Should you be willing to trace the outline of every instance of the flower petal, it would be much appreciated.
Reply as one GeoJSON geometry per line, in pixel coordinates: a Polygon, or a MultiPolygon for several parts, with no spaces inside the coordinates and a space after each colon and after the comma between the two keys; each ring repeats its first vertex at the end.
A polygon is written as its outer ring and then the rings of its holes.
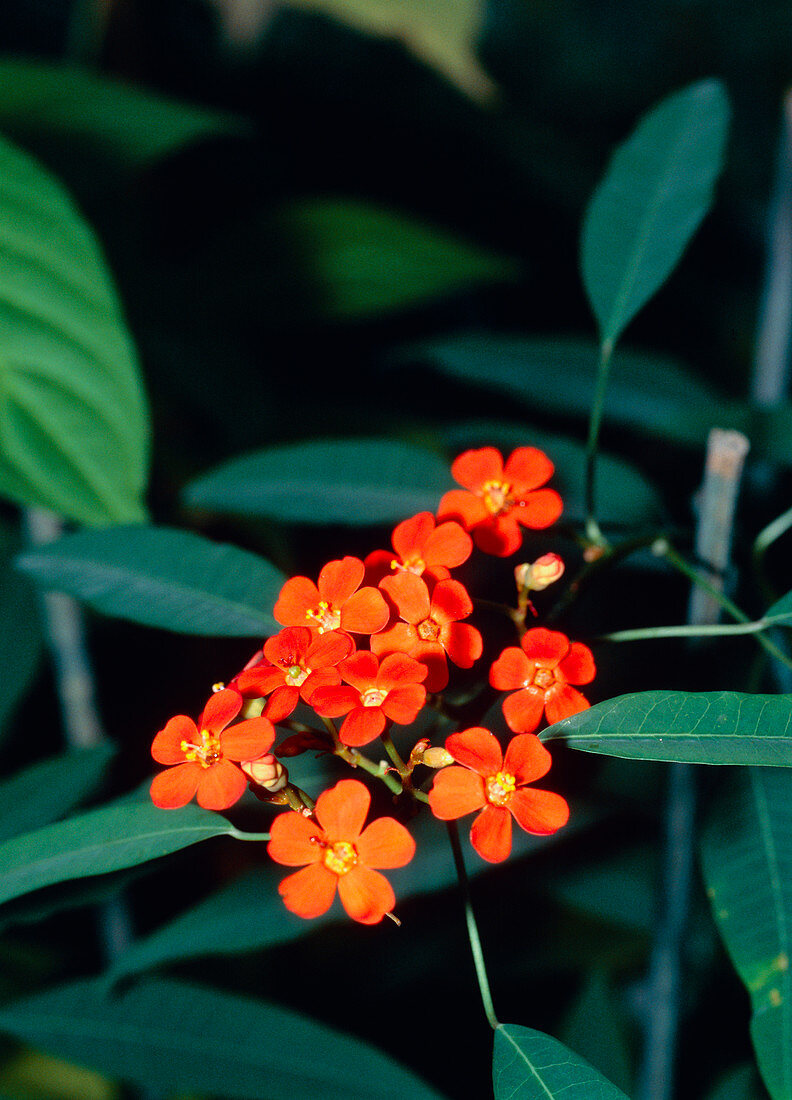
{"type": "Polygon", "coordinates": [[[416,847],[414,839],[405,827],[394,819],[389,817],[374,819],[363,831],[356,842],[356,847],[362,863],[371,868],[393,868],[405,866],[413,857],[416,847]]]}
{"type": "Polygon", "coordinates": [[[276,621],[284,625],[305,625],[309,611],[316,608],[321,599],[317,587],[309,578],[302,576],[296,576],[286,581],[281,590],[273,610],[273,615],[276,621]]]}
{"type": "Polygon", "coordinates": [[[505,807],[487,805],[474,821],[470,831],[471,844],[481,857],[491,863],[502,862],[510,855],[512,840],[512,832],[511,815],[505,807]]]}
{"type": "Polygon", "coordinates": [[[522,649],[515,647],[506,647],[491,667],[489,677],[490,685],[500,691],[508,691],[523,687],[525,683],[531,679],[534,671],[534,664],[529,661],[522,649]]]}
{"type": "Polygon", "coordinates": [[[547,482],[554,472],[554,465],[545,453],[535,447],[522,447],[514,450],[506,461],[504,468],[505,479],[514,485],[520,495],[525,492],[535,489],[547,482]]]}
{"type": "Polygon", "coordinates": [[[532,529],[543,529],[550,526],[558,520],[563,511],[563,502],[560,496],[554,489],[542,489],[530,493],[522,500],[512,514],[520,524],[532,529]]]}
{"type": "Polygon", "coordinates": [[[423,683],[426,677],[426,671],[416,660],[403,653],[393,653],[385,656],[381,661],[375,684],[379,689],[388,691],[405,686],[423,683]]]}
{"type": "Polygon", "coordinates": [[[227,760],[223,760],[207,769],[202,769],[198,779],[197,800],[199,805],[206,809],[220,811],[228,808],[236,803],[245,791],[247,786],[247,778],[239,767],[227,760]]]}
{"type": "Polygon", "coordinates": [[[435,774],[433,785],[428,795],[430,807],[434,816],[442,820],[452,820],[482,808],[486,803],[486,795],[482,777],[465,767],[452,765],[442,769],[435,774]]]}
{"type": "Polygon", "coordinates": [[[159,764],[170,765],[179,764],[185,762],[185,754],[181,747],[181,742],[186,741],[195,745],[200,738],[198,730],[193,720],[187,716],[178,715],[171,718],[163,729],[157,733],[151,747],[151,755],[159,764]]]}
{"type": "Polygon", "coordinates": [[[208,701],[203,711],[199,724],[199,728],[208,730],[211,734],[219,734],[236,716],[242,708],[243,701],[241,694],[237,691],[229,689],[224,689],[213,694],[208,701]]]}
{"type": "Polygon", "coordinates": [[[370,640],[371,650],[380,657],[391,653],[402,652],[414,657],[413,651],[419,647],[420,641],[415,627],[406,622],[398,621],[391,627],[372,636],[370,640]]]}
{"type": "Polygon", "coordinates": [[[422,556],[428,568],[432,569],[441,566],[454,568],[464,563],[471,556],[473,543],[470,537],[459,524],[453,521],[448,521],[439,524],[427,539],[422,556]]]}
{"type": "Polygon", "coordinates": [[[501,746],[491,731],[482,727],[474,727],[452,734],[446,739],[445,747],[457,762],[472,770],[485,778],[498,772],[503,764],[503,756],[501,746]]]}
{"type": "Polygon", "coordinates": [[[583,695],[568,684],[556,684],[546,692],[546,702],[545,706],[548,723],[552,724],[589,708],[590,704],[583,695]]]}
{"type": "Polygon", "coordinates": [[[363,587],[350,596],[341,608],[340,619],[340,626],[342,630],[365,634],[373,634],[382,629],[387,623],[390,616],[390,611],[382,594],[378,589],[371,587],[363,587]]]}
{"type": "Polygon", "coordinates": [[[338,781],[333,788],[323,792],[317,800],[315,814],[317,819],[325,831],[329,842],[334,843],[340,841],[355,842],[362,831],[370,805],[371,798],[367,787],[358,780],[348,779],[338,781]]]}
{"type": "Polygon", "coordinates": [[[365,580],[367,585],[376,587],[383,578],[391,573],[392,569],[391,563],[394,559],[394,552],[385,550],[375,550],[368,554],[364,560],[365,570],[365,580]]]}
{"type": "Polygon", "coordinates": [[[201,766],[196,762],[184,762],[155,776],[151,784],[150,793],[152,800],[156,806],[165,809],[172,809],[179,808],[189,803],[197,789],[201,766]]]}
{"type": "Polygon", "coordinates": [[[382,579],[380,587],[394,603],[398,611],[399,616],[408,623],[415,625],[421,622],[429,616],[430,610],[430,599],[429,592],[426,582],[420,577],[408,572],[400,572],[382,579]]]}
{"type": "Polygon", "coordinates": [[[319,687],[311,693],[310,702],[311,707],[319,714],[325,717],[338,717],[347,713],[353,708],[359,706],[360,694],[355,688],[344,685],[333,687],[319,687]]]}
{"type": "MultiPolygon", "coordinates": [[[[395,688],[389,691],[380,708],[365,708],[371,711],[378,710],[390,720],[400,725],[408,725],[414,721],[426,701],[426,688],[421,684],[409,684],[402,687],[395,688]]],[[[425,666],[420,665],[422,672],[427,672],[425,666]]],[[[379,730],[376,736],[383,731],[379,730]]]]}
{"type": "Polygon", "coordinates": [[[483,650],[483,641],[481,633],[475,628],[465,623],[452,622],[443,630],[441,637],[442,643],[449,657],[456,666],[463,668],[470,668],[481,655],[483,650]]]}
{"type": "Polygon", "coordinates": [[[300,663],[312,641],[312,632],[308,626],[290,626],[285,628],[265,642],[263,649],[264,656],[268,662],[286,667],[300,663]]]}
{"type": "Polygon", "coordinates": [[[338,884],[339,897],[347,913],[352,919],[365,924],[372,924],[380,922],[386,913],[392,910],[395,905],[395,897],[392,887],[386,878],[376,870],[358,865],[344,875],[339,877],[338,884]]]}
{"type": "Polygon", "coordinates": [[[345,719],[339,731],[339,738],[343,744],[352,747],[359,747],[369,743],[381,735],[386,725],[386,719],[381,707],[364,707],[360,706],[351,710],[345,719]]]}
{"type": "Polygon", "coordinates": [[[268,752],[274,742],[276,734],[272,721],[265,717],[260,717],[242,721],[227,729],[220,736],[221,749],[224,755],[233,761],[254,760],[268,752]]]}
{"type": "MultiPolygon", "coordinates": [[[[448,665],[445,650],[439,642],[422,642],[418,640],[410,655],[427,669],[427,676],[422,686],[426,692],[440,692],[447,686],[449,679],[448,665]]],[[[387,714],[389,709],[383,703],[383,708],[387,714]]]]}
{"type": "Polygon", "coordinates": [[[262,664],[253,668],[240,672],[234,682],[239,692],[247,698],[259,698],[267,695],[283,684],[285,674],[282,668],[274,665],[262,664]]]}
{"type": "Polygon", "coordinates": [[[435,530],[435,518],[431,512],[423,511],[399,523],[393,531],[392,538],[392,546],[402,562],[414,557],[419,557],[425,561],[424,548],[435,530]]]}
{"type": "Polygon", "coordinates": [[[523,535],[515,516],[515,511],[507,514],[487,517],[486,521],[475,525],[471,529],[474,542],[481,550],[494,556],[505,557],[512,555],[521,547],[523,535]]]}
{"type": "Polygon", "coordinates": [[[337,665],[340,661],[349,656],[354,646],[352,639],[346,634],[339,631],[328,631],[316,636],[307,648],[305,655],[305,665],[313,669],[325,668],[337,665]]]}
{"type": "Polygon", "coordinates": [[[465,488],[475,492],[487,481],[503,479],[503,461],[501,453],[493,447],[485,447],[479,449],[469,450],[458,456],[452,464],[451,471],[453,478],[465,488]]]}
{"type": "Polygon", "coordinates": [[[282,686],[274,690],[267,701],[262,715],[273,723],[279,723],[291,715],[296,707],[300,697],[299,689],[289,686],[282,686]]]}
{"type": "Polygon", "coordinates": [[[539,627],[529,630],[525,633],[521,641],[521,646],[528,658],[537,662],[541,667],[552,669],[556,667],[569,651],[569,641],[565,634],[539,627]]]}
{"type": "Polygon", "coordinates": [[[278,890],[287,908],[298,916],[308,919],[316,918],[329,910],[335,896],[338,877],[321,864],[307,866],[283,879],[279,885],[278,890]]]}
{"type": "Polygon", "coordinates": [[[324,839],[322,831],[317,822],[293,811],[277,814],[273,821],[270,830],[270,840],[267,847],[268,855],[276,862],[289,866],[299,866],[318,862],[322,857],[322,847],[315,841],[324,839]]]}
{"type": "Polygon", "coordinates": [[[534,686],[510,694],[503,700],[502,707],[505,720],[510,730],[515,733],[533,733],[540,723],[545,706],[545,692],[534,686]]]}
{"type": "Polygon", "coordinates": [[[588,647],[581,643],[574,642],[569,645],[569,651],[559,664],[559,669],[566,679],[574,684],[582,685],[589,683],[595,678],[596,668],[592,652],[588,647]]]}
{"type": "Polygon", "coordinates": [[[464,529],[469,529],[489,518],[489,513],[482,499],[472,493],[465,490],[451,490],[442,496],[437,511],[438,520],[457,521],[464,529]]]}
{"type": "Polygon", "coordinates": [[[341,607],[360,586],[363,580],[365,568],[361,559],[347,555],[344,559],[329,561],[321,570],[317,584],[321,599],[325,600],[337,608],[341,607]]]}
{"type": "Polygon", "coordinates": [[[519,786],[530,783],[543,776],[550,770],[552,759],[550,754],[535,734],[529,733],[516,735],[507,746],[503,769],[514,776],[519,786]]]}
{"type": "Polygon", "coordinates": [[[470,597],[465,587],[458,581],[450,579],[439,581],[432,592],[431,605],[431,615],[434,620],[441,625],[467,618],[473,612],[473,605],[470,597]]]}
{"type": "Polygon", "coordinates": [[[519,825],[527,832],[538,835],[550,835],[567,823],[569,816],[569,806],[563,797],[555,793],[534,788],[521,788],[513,793],[510,803],[510,809],[519,825]]]}

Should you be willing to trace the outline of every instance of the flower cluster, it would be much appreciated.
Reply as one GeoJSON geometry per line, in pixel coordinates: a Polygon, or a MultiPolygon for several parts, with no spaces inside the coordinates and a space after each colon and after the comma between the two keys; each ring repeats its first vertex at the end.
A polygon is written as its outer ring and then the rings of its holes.
{"type": "Polygon", "coordinates": [[[342,779],[314,800],[290,782],[284,759],[312,750],[331,754],[388,786],[399,814],[425,802],[437,819],[449,821],[475,813],[469,839],[480,856],[493,864],[509,857],[513,822],[530,834],[549,835],[565,825],[570,809],[561,795],[531,785],[548,773],[552,759],[536,733],[544,717],[551,724],[590,705],[576,687],[590,683],[596,671],[591,650],[558,631],[524,625],[527,612],[539,615],[527,596],[556,582],[564,573],[563,561],[553,552],[516,567],[517,608],[502,607],[516,625],[518,643],[486,657],[489,670],[465,687],[466,728],[447,734],[442,745],[415,739],[406,759],[393,743],[393,727],[410,727],[428,706],[446,726],[461,709],[445,698],[454,669],[471,670],[485,655],[485,637],[470,621],[476,604],[462,581],[450,575],[469,560],[474,548],[502,558],[518,552],[525,528],[543,530],[559,519],[563,503],[554,489],[544,487],[554,471],[550,459],[534,447],[517,448],[506,460],[492,447],[464,452],[451,466],[459,486],[442,496],[436,515],[426,511],[402,521],[392,532],[392,549],[326,562],[316,578],[294,576],[283,585],[272,614],[282,627],[225,686],[217,685],[197,723],[183,714],[172,718],[153,740],[152,757],[167,768],[152,781],[151,798],[166,810],[183,806],[195,796],[205,809],[228,810],[249,786],[261,800],[286,809],[273,820],[267,853],[277,863],[298,868],[279,887],[287,909],[307,919],[327,912],[337,892],[348,915],[366,925],[393,914],[394,892],[381,870],[407,865],[416,847],[405,825],[394,817],[376,817],[366,826],[372,794],[359,779],[342,779]],[[513,736],[504,749],[494,732],[478,725],[490,703],[488,685],[503,693],[503,719],[513,736]],[[390,761],[378,763],[358,750],[379,741],[390,761]],[[310,724],[291,717],[299,707],[315,716],[310,724]]]}

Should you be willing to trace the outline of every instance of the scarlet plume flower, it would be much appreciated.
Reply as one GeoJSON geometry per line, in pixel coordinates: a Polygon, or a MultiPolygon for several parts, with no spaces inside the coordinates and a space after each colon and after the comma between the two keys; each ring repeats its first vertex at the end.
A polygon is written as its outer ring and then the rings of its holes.
{"type": "Polygon", "coordinates": [[[158,763],[170,766],[168,770],[157,775],[151,783],[151,799],[158,807],[169,809],[186,805],[196,793],[199,805],[209,810],[224,810],[234,804],[246,790],[247,778],[239,766],[239,762],[256,760],[268,753],[275,739],[275,729],[269,720],[262,717],[246,720],[226,729],[242,708],[243,697],[234,690],[224,689],[211,696],[197,724],[186,715],[174,716],[155,737],[151,751],[153,757],[158,763]]]}
{"type": "Polygon", "coordinates": [[[348,556],[342,559],[329,562],[323,567],[315,585],[308,577],[298,576],[289,579],[283,586],[273,612],[275,619],[284,626],[310,626],[319,633],[336,630],[348,631],[354,633],[371,634],[385,627],[389,617],[389,610],[381,593],[374,587],[361,587],[366,569],[361,559],[348,556]]]}
{"type": "Polygon", "coordinates": [[[449,736],[445,747],[457,763],[437,772],[429,797],[430,807],[435,816],[443,820],[452,820],[479,810],[470,831],[471,843],[480,856],[489,862],[501,862],[510,855],[512,840],[512,817],[525,832],[540,835],[552,834],[568,822],[569,808],[565,799],[555,793],[525,786],[548,773],[552,757],[534,734],[520,734],[511,740],[504,756],[496,737],[486,728],[474,727],[449,736]]]}
{"type": "Polygon", "coordinates": [[[485,552],[504,557],[511,555],[521,546],[522,540],[520,525],[535,529],[547,528],[559,518],[563,505],[556,490],[540,488],[554,472],[554,465],[544,453],[532,446],[514,449],[504,465],[501,453],[493,447],[465,451],[453,462],[451,471],[454,478],[465,489],[448,491],[441,499],[437,514],[439,520],[457,520],[470,532],[476,545],[485,552]]]}
{"type": "Polygon", "coordinates": [[[426,690],[422,682],[428,673],[426,667],[405,654],[396,653],[385,656],[381,662],[375,654],[369,651],[358,651],[338,665],[345,685],[317,689],[311,696],[311,705],[318,714],[329,717],[347,716],[338,732],[342,744],[358,747],[367,744],[383,733],[389,720],[398,724],[407,725],[414,721],[425,702],[426,690]]]}
{"type": "Polygon", "coordinates": [[[384,577],[392,573],[407,572],[420,576],[430,582],[450,578],[450,569],[463,564],[469,557],[472,551],[472,539],[457,522],[450,521],[436,525],[435,517],[429,512],[421,512],[397,525],[392,534],[393,553],[385,550],[374,551],[365,558],[366,572],[372,583],[378,583],[384,577]]]}
{"type": "Polygon", "coordinates": [[[234,680],[234,686],[246,697],[263,697],[271,694],[264,713],[273,722],[279,722],[292,713],[301,697],[308,703],[313,690],[321,686],[340,685],[341,677],[335,666],[349,654],[355,645],[347,634],[335,631],[322,634],[315,633],[307,626],[287,627],[265,642],[263,649],[264,662],[241,672],[234,680]]]}
{"type": "Polygon", "coordinates": [[[469,625],[458,621],[472,614],[473,605],[465,588],[460,582],[450,579],[438,581],[431,594],[423,579],[410,573],[402,573],[382,579],[381,588],[392,600],[402,620],[371,638],[371,650],[378,654],[403,651],[427,667],[428,673],[425,685],[428,691],[437,692],[446,687],[449,678],[446,654],[458,667],[469,668],[481,655],[483,646],[480,631],[469,625]]]}
{"type": "Polygon", "coordinates": [[[590,704],[571,684],[584,685],[594,680],[596,669],[591,650],[582,643],[572,642],[562,633],[538,627],[526,632],[521,641],[521,648],[507,647],[491,667],[489,681],[497,690],[514,692],[503,701],[503,713],[509,728],[515,733],[532,733],[538,726],[544,713],[551,724],[588,708],[590,704]]]}
{"type": "Polygon", "coordinates": [[[273,820],[267,853],[278,863],[303,868],[281,881],[279,892],[287,908],[299,916],[310,919],[324,914],[331,906],[337,889],[344,909],[352,919],[365,924],[378,923],[395,906],[395,896],[389,882],[377,869],[400,868],[412,860],[416,844],[405,827],[391,817],[377,818],[363,829],[370,805],[370,793],[358,780],[341,780],[331,789],[322,793],[317,800],[314,821],[296,812],[283,813],[273,820]]]}

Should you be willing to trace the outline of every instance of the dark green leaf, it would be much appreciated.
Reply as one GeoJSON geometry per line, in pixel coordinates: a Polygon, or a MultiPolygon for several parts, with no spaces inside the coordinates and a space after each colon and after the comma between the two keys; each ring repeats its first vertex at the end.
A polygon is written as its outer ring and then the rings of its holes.
{"type": "Polygon", "coordinates": [[[720,82],[706,79],[668,97],[645,116],[631,136],[616,150],[604,177],[593,196],[585,217],[581,246],[583,280],[605,344],[614,344],[628,323],[671,273],[711,204],[714,185],[721,168],[729,119],[728,99],[720,82]]]}
{"type": "Polygon", "coordinates": [[[140,803],[123,800],[0,843],[0,902],[66,880],[105,873],[131,866],[171,853],[213,836],[235,833],[227,819],[191,804],[179,810],[162,810],[149,803],[140,803]]]}
{"type": "Polygon", "coordinates": [[[15,776],[0,783],[0,841],[48,824],[63,817],[97,788],[109,762],[115,753],[114,747],[106,742],[91,748],[74,749],[55,757],[36,763],[15,776]]]}
{"type": "Polygon", "coordinates": [[[20,548],[20,541],[10,529],[0,524],[0,621],[4,625],[0,635],[0,681],[2,688],[0,695],[0,738],[3,734],[5,725],[29,687],[37,670],[43,646],[43,640],[39,610],[32,585],[20,576],[13,567],[13,560],[20,548]]]}
{"type": "Polygon", "coordinates": [[[570,1013],[566,1017],[560,1036],[565,1045],[580,1053],[610,1081],[624,1090],[631,1088],[631,1071],[626,1019],[605,973],[601,970],[593,970],[587,977],[570,1013]]]}
{"type": "Polygon", "coordinates": [[[0,493],[20,503],[45,506],[83,523],[94,525],[142,521],[145,512],[141,497],[146,485],[148,465],[148,415],[136,358],[114,289],[92,232],[60,185],[40,165],[5,141],[0,140],[0,252],[4,274],[0,300],[0,378],[3,400],[0,427],[0,493]]]}
{"type": "Polygon", "coordinates": [[[231,545],[216,543],[190,532],[168,527],[142,525],[76,533],[18,559],[18,566],[43,587],[63,591],[78,598],[102,613],[181,633],[221,636],[260,636],[279,628],[270,611],[286,578],[265,559],[231,545]]]}
{"type": "Polygon", "coordinates": [[[763,617],[767,619],[779,620],[778,625],[792,625],[792,592],[788,592],[771,606],[765,613],[763,617]]]}
{"type": "Polygon", "coordinates": [[[695,693],[666,691],[650,691],[615,697],[557,723],[540,734],[542,740],[565,739],[572,748],[620,757],[708,764],[727,764],[792,766],[792,697],[780,695],[752,695],[734,692],[695,693]]]}
{"type": "Polygon", "coordinates": [[[718,1082],[715,1088],[707,1095],[706,1100],[767,1100],[767,1095],[758,1078],[754,1066],[750,1064],[744,1064],[726,1073],[718,1082]]]}
{"type": "Polygon", "coordinates": [[[760,1070],[772,1100],[792,1099],[792,982],[789,969],[792,956],[792,770],[753,768],[730,773],[708,812],[702,836],[702,858],[705,881],[714,916],[729,955],[750,996],[752,1010],[751,1033],[760,1070]]]}
{"type": "Polygon", "coordinates": [[[275,1005],[181,982],[150,979],[140,983],[121,996],[107,995],[101,981],[79,981],[10,1005],[0,1011],[0,1029],[25,1042],[145,1088],[156,1090],[188,1089],[243,1100],[272,1100],[273,1096],[292,1096],[301,1100],[383,1100],[437,1100],[438,1094],[386,1055],[361,1041],[275,1005]]]}
{"type": "Polygon", "coordinates": [[[495,1032],[493,1063],[493,1083],[495,1100],[627,1100],[624,1094],[581,1058],[558,1041],[538,1031],[512,1024],[500,1024],[495,1032]]]}
{"type": "Polygon", "coordinates": [[[435,511],[442,494],[453,485],[447,461],[436,454],[419,447],[392,440],[363,438],[350,440],[325,440],[274,447],[236,458],[190,484],[184,493],[187,503],[225,512],[259,515],[287,521],[315,524],[329,523],[359,525],[397,522],[420,511],[435,511]]]}

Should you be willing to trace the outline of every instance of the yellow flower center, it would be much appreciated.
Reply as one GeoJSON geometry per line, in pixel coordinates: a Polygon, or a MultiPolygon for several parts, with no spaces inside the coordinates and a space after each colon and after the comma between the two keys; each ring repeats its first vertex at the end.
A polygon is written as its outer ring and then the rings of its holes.
{"type": "Polygon", "coordinates": [[[339,629],[341,618],[340,611],[327,601],[323,600],[319,602],[316,608],[310,609],[306,612],[306,618],[314,621],[317,629],[320,634],[325,632],[339,629]]]}
{"type": "Polygon", "coordinates": [[[556,681],[556,677],[553,670],[545,668],[540,668],[536,670],[530,683],[544,691],[552,687],[556,681]]]}
{"type": "Polygon", "coordinates": [[[395,571],[409,572],[418,576],[422,575],[426,567],[424,560],[419,557],[414,557],[401,561],[394,559],[391,562],[391,569],[395,571]]]}
{"type": "Polygon", "coordinates": [[[358,854],[354,845],[350,842],[340,841],[326,847],[323,854],[323,861],[326,868],[335,874],[340,876],[349,872],[358,862],[358,854]]]}
{"type": "Polygon", "coordinates": [[[285,677],[285,681],[288,686],[293,686],[300,687],[312,671],[308,668],[304,668],[298,664],[293,664],[286,669],[285,677]]]}
{"type": "Polygon", "coordinates": [[[179,747],[189,762],[199,762],[203,768],[208,768],[220,762],[223,757],[219,738],[204,729],[200,731],[201,745],[195,745],[183,739],[179,747]]]}
{"type": "Polygon", "coordinates": [[[417,625],[417,631],[419,638],[424,641],[438,642],[441,627],[431,618],[427,618],[417,625]]]}
{"type": "Polygon", "coordinates": [[[484,483],[479,493],[488,511],[493,515],[507,513],[513,506],[512,487],[509,483],[494,480],[484,483]]]}
{"type": "Polygon", "coordinates": [[[388,693],[387,691],[379,689],[370,688],[363,692],[360,696],[361,705],[365,707],[379,707],[385,699],[388,693]]]}
{"type": "Polygon", "coordinates": [[[506,806],[517,787],[516,778],[507,772],[499,772],[486,778],[486,795],[489,802],[495,806],[506,806]]]}

